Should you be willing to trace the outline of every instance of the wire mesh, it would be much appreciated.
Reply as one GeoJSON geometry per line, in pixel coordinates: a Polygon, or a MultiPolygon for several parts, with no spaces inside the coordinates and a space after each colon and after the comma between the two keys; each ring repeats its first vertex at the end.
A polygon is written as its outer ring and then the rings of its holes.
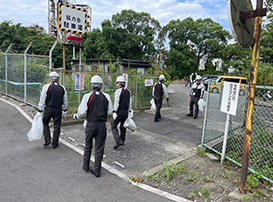
{"type": "Polygon", "coordinates": [[[26,66],[27,70],[26,74],[27,78],[26,83],[26,101],[35,105],[38,105],[40,95],[42,90],[42,86],[50,81],[48,80],[49,66],[49,61],[48,57],[43,57],[28,55],[26,58],[26,66]]]}
{"type": "MultiPolygon", "coordinates": [[[[273,86],[256,86],[255,95],[255,102],[254,107],[251,140],[251,144],[249,158],[249,170],[261,174],[263,178],[273,182],[273,132],[273,100],[272,98],[273,86]]],[[[220,111],[222,94],[222,90],[218,93],[209,92],[207,95],[207,107],[204,122],[202,144],[220,155],[222,154],[223,137],[225,128],[226,114],[220,111]]],[[[228,132],[228,138],[226,152],[226,158],[241,166],[242,162],[243,149],[245,129],[245,121],[247,109],[247,98],[248,86],[242,86],[240,87],[246,92],[245,95],[239,95],[238,104],[236,116],[231,116],[228,132]]]]}
{"type": "Polygon", "coordinates": [[[5,80],[5,56],[2,54],[0,54],[0,92],[5,92],[5,85],[6,87],[5,80]]]}
{"type": "MultiPolygon", "coordinates": [[[[49,82],[48,78],[49,68],[49,59],[47,56],[27,55],[25,56],[22,54],[0,54],[0,92],[16,98],[37,107],[43,85],[49,82]],[[6,80],[6,70],[5,65],[7,62],[7,83],[6,80]],[[26,64],[26,76],[24,73],[24,68],[26,64]],[[26,77],[26,84],[25,81],[25,75],[26,77]]],[[[120,76],[121,74],[116,73],[89,71],[84,71],[58,70],[60,77],[59,83],[64,85],[67,91],[68,99],[68,115],[71,115],[77,112],[78,107],[84,95],[92,90],[90,84],[91,76],[97,75],[101,76],[103,83],[103,92],[108,93],[110,96],[113,103],[114,101],[114,93],[117,88],[115,83],[117,76],[120,76]],[[79,91],[80,90],[75,89],[75,77],[76,73],[80,73],[84,75],[83,89],[79,91]]],[[[131,92],[133,109],[142,109],[149,108],[152,90],[153,86],[145,86],[145,79],[151,79],[155,80],[155,76],[142,76],[135,74],[132,75],[128,74],[127,87],[131,92]]]]}
{"type": "MultiPolygon", "coordinates": [[[[99,75],[103,81],[103,86],[102,91],[110,95],[112,102],[114,102],[114,93],[117,88],[115,83],[116,79],[121,74],[102,72],[84,71],[78,72],[80,71],[59,71],[61,78],[60,82],[64,85],[67,91],[68,97],[68,115],[70,115],[77,112],[78,107],[83,96],[83,95],[92,91],[90,84],[91,77],[95,75],[99,75]],[[84,89],[80,91],[75,90],[75,73],[84,73],[84,89]]],[[[131,91],[132,101],[132,109],[142,109],[150,107],[150,102],[152,90],[152,86],[145,86],[145,79],[156,79],[152,76],[146,76],[128,75],[127,88],[131,91]]]]}
{"type": "Polygon", "coordinates": [[[20,55],[8,54],[7,57],[7,94],[8,94],[19,99],[23,99],[24,97],[24,55],[20,55]]]}

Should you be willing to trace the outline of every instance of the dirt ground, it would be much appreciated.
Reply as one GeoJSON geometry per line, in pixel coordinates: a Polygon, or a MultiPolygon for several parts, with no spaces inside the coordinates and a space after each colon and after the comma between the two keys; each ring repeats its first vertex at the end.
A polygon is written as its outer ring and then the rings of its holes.
{"type": "Polygon", "coordinates": [[[149,178],[145,177],[143,183],[147,184],[154,187],[176,195],[180,196],[189,200],[196,201],[221,201],[225,202],[246,201],[273,201],[273,192],[269,188],[272,186],[268,183],[263,184],[247,193],[247,195],[241,195],[235,194],[238,196],[233,197],[231,193],[238,188],[240,184],[238,180],[240,177],[240,168],[230,163],[227,163],[223,166],[220,165],[220,161],[216,160],[212,160],[208,157],[203,157],[196,155],[182,162],[182,165],[184,165],[184,171],[180,174],[175,175],[169,182],[165,179],[166,180],[156,180],[154,176],[149,178]]]}

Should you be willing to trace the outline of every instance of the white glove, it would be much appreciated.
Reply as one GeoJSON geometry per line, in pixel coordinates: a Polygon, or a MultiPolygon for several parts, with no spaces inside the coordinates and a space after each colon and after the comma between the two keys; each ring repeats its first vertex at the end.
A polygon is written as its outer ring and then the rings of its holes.
{"type": "Polygon", "coordinates": [[[63,115],[66,115],[67,114],[67,110],[63,110],[63,115]]]}
{"type": "Polygon", "coordinates": [[[117,113],[115,111],[113,114],[113,119],[115,120],[117,117],[117,113]]]}
{"type": "Polygon", "coordinates": [[[128,114],[131,119],[133,118],[133,111],[130,111],[128,114]]]}
{"type": "Polygon", "coordinates": [[[78,119],[77,114],[73,114],[73,119],[77,119],[76,120],[78,119]]]}

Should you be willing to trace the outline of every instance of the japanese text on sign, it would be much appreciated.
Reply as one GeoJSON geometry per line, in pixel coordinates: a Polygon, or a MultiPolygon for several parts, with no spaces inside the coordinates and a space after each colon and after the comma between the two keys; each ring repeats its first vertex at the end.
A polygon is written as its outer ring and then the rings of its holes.
{"type": "Polygon", "coordinates": [[[221,106],[221,111],[235,116],[236,114],[238,101],[240,85],[239,83],[225,82],[224,83],[223,92],[221,106]]]}
{"type": "Polygon", "coordinates": [[[82,73],[76,73],[75,76],[75,90],[82,91],[84,88],[84,74],[82,73]]]}
{"type": "Polygon", "coordinates": [[[67,5],[64,5],[60,4],[59,7],[59,30],[69,32],[81,34],[83,34],[86,32],[87,28],[87,11],[83,9],[82,9],[67,5]]]}

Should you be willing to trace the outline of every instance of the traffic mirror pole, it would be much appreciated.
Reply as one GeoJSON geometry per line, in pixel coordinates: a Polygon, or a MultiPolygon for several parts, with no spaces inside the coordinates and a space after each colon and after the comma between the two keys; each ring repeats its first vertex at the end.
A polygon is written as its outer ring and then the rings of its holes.
{"type": "MultiPolygon", "coordinates": [[[[250,78],[248,97],[248,105],[246,117],[245,128],[244,142],[243,151],[242,165],[241,176],[240,192],[245,194],[246,190],[247,173],[248,169],[249,157],[250,145],[252,129],[253,111],[254,109],[255,91],[257,80],[258,65],[259,59],[260,42],[261,30],[262,18],[263,17],[258,14],[255,18],[254,44],[252,55],[250,78]]],[[[257,0],[257,10],[261,10],[263,7],[263,0],[257,0]]]]}

